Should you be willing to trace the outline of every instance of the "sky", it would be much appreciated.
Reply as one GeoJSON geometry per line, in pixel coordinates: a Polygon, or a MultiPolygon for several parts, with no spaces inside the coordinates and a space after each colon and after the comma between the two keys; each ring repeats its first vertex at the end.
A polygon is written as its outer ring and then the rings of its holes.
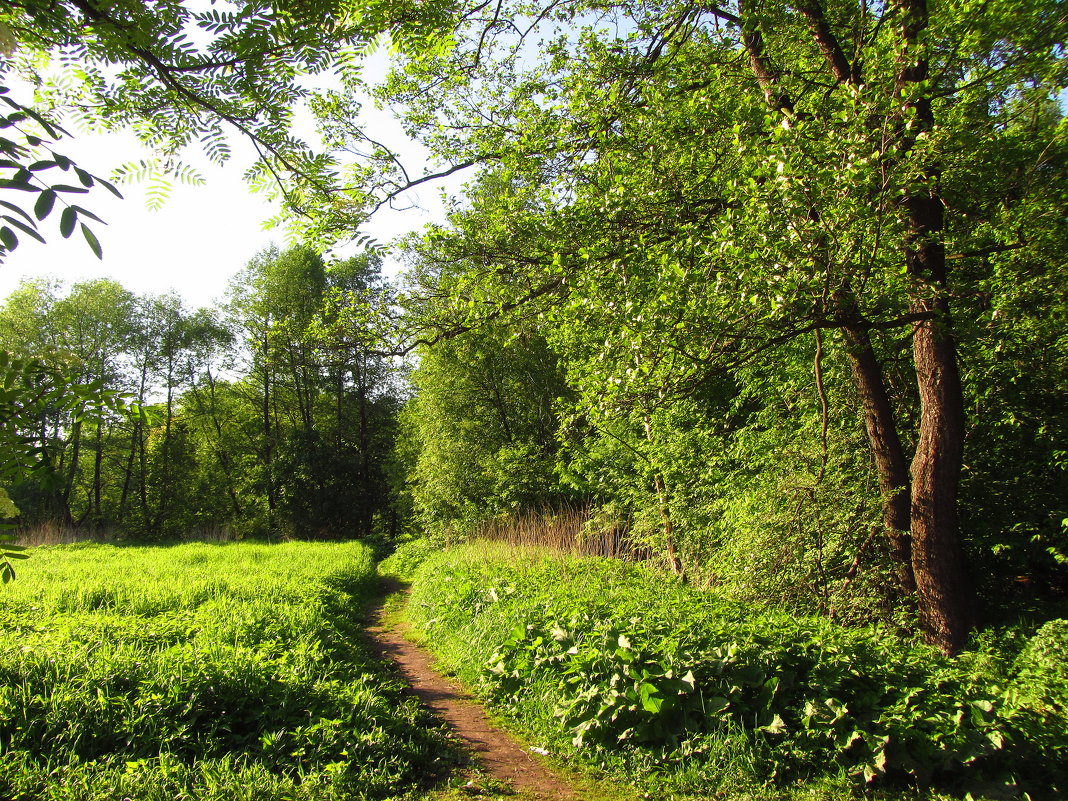
{"type": "MultiPolygon", "coordinates": [[[[42,224],[46,246],[21,236],[19,246],[0,263],[0,301],[27,278],[54,277],[67,283],[111,277],[138,294],[161,294],[173,290],[181,294],[190,308],[212,305],[223,297],[231,277],[256,254],[273,243],[285,247],[286,233],[281,227],[264,230],[263,223],[279,211],[264,196],[252,193],[243,181],[243,172],[253,161],[251,146],[232,138],[233,156],[222,168],[190,153],[189,161],[207,178],[202,187],[175,183],[172,194],[159,211],[147,209],[144,185],[120,185],[123,201],[99,187],[78,201],[108,224],[90,224],[103,248],[103,260],[98,260],[77,230],[67,241],[58,232],[58,213],[42,224]]],[[[61,140],[54,148],[91,172],[107,178],[117,165],[148,156],[132,133],[104,134],[74,132],[73,138],[61,140]]],[[[418,207],[404,212],[383,210],[364,231],[383,243],[442,216],[441,188],[429,183],[405,200],[418,207]]],[[[380,141],[401,142],[406,138],[386,112],[372,112],[369,123],[380,141]]],[[[401,149],[415,162],[422,155],[412,146],[401,149]]],[[[356,248],[352,246],[336,251],[342,257],[356,248]]],[[[397,264],[387,262],[386,271],[397,270],[397,264]]]]}

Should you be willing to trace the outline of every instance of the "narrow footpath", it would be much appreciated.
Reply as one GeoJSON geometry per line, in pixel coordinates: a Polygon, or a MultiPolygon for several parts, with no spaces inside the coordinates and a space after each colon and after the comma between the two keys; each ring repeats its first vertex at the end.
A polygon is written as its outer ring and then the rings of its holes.
{"type": "Polygon", "coordinates": [[[400,584],[386,587],[386,594],[371,611],[368,633],[375,647],[383,658],[394,662],[413,692],[432,712],[449,725],[466,745],[487,774],[495,780],[508,783],[518,792],[543,801],[579,801],[580,797],[572,787],[557,776],[532,753],[491,722],[479,702],[461,688],[435,670],[431,657],[425,650],[406,639],[400,631],[385,620],[384,602],[389,592],[402,589],[400,584]]]}

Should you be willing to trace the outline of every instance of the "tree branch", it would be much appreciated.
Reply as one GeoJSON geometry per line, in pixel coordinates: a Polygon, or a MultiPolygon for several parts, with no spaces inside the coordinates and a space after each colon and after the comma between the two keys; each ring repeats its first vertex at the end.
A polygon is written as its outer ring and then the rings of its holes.
{"type": "Polygon", "coordinates": [[[384,197],[376,203],[371,212],[373,214],[406,192],[422,184],[450,176],[455,173],[481,163],[499,158],[496,153],[480,156],[461,162],[441,171],[425,175],[417,179],[412,180],[386,193],[384,197]]]}
{"type": "Polygon", "coordinates": [[[803,0],[798,5],[798,9],[808,22],[818,46],[823,53],[838,83],[856,84],[860,83],[859,69],[851,65],[840,44],[831,29],[824,10],[819,0],[803,0]]]}

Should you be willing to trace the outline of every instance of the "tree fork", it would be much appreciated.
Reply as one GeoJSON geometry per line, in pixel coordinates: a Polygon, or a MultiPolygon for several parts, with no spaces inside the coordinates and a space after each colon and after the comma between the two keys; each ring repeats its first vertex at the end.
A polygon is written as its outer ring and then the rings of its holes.
{"type": "MultiPolygon", "coordinates": [[[[916,597],[917,587],[912,560],[910,480],[907,461],[879,363],[875,356],[867,328],[860,323],[852,296],[847,284],[836,299],[837,304],[845,306],[842,327],[854,380],[864,409],[866,431],[876,467],[882,501],[883,526],[895,562],[898,587],[904,598],[916,597]]],[[[834,77],[841,83],[858,84],[860,80],[860,66],[850,63],[831,29],[819,0],[806,0],[798,5],[834,77]]],[[[750,56],[751,66],[769,105],[789,116],[795,111],[792,101],[778,86],[779,73],[765,52],[763,39],[755,22],[748,35],[743,26],[743,43],[750,56]]],[[[819,213],[814,208],[811,212],[818,221],[819,213]]]]}

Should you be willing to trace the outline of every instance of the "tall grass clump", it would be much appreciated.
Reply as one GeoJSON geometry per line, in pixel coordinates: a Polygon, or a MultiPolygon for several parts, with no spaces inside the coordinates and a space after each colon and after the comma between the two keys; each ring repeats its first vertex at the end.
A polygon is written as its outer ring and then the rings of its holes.
{"type": "Polygon", "coordinates": [[[1047,624],[1032,637],[1003,637],[951,660],[930,647],[874,629],[848,629],[824,619],[750,609],[687,586],[663,572],[631,563],[475,542],[428,558],[416,574],[408,615],[444,664],[518,722],[532,738],[567,758],[577,758],[631,778],[653,794],[709,796],[790,792],[823,798],[904,789],[1003,797],[1058,798],[1066,791],[1068,715],[1064,702],[1064,655],[1068,637],[1064,620],[1047,624]]]}
{"type": "Polygon", "coordinates": [[[360,544],[289,543],[280,545],[206,544],[136,548],[83,544],[37,549],[14,583],[0,591],[0,799],[289,799],[293,801],[395,797],[421,786],[438,774],[450,758],[442,736],[393,680],[385,676],[361,640],[359,614],[375,582],[370,549],[360,544]]]}
{"type": "Polygon", "coordinates": [[[555,509],[532,509],[521,513],[491,518],[483,521],[474,530],[472,538],[502,543],[521,548],[542,547],[573,555],[594,556],[640,561],[653,560],[653,551],[648,544],[635,537],[632,523],[616,513],[596,512],[587,507],[566,505],[555,509]]]}
{"type": "Polygon", "coordinates": [[[523,548],[545,548],[578,556],[600,556],[637,562],[661,562],[660,549],[652,548],[646,538],[638,532],[633,520],[627,518],[612,509],[600,509],[566,504],[558,508],[533,509],[517,514],[490,518],[477,524],[471,537],[523,548]]]}
{"type": "Polygon", "coordinates": [[[656,551],[634,533],[632,523],[613,511],[596,511],[587,506],[565,505],[556,508],[530,509],[522,512],[491,517],[480,522],[458,541],[445,537],[425,536],[408,540],[397,545],[393,552],[379,563],[379,573],[408,583],[422,562],[431,555],[461,542],[481,542],[494,543],[519,549],[546,549],[575,556],[593,556],[657,564],[665,561],[656,557],[656,551]]]}
{"type": "Polygon", "coordinates": [[[393,578],[407,583],[413,579],[416,572],[423,562],[434,554],[442,550],[444,546],[437,543],[431,539],[423,537],[409,540],[398,545],[390,555],[380,561],[377,568],[380,575],[393,578]]]}

